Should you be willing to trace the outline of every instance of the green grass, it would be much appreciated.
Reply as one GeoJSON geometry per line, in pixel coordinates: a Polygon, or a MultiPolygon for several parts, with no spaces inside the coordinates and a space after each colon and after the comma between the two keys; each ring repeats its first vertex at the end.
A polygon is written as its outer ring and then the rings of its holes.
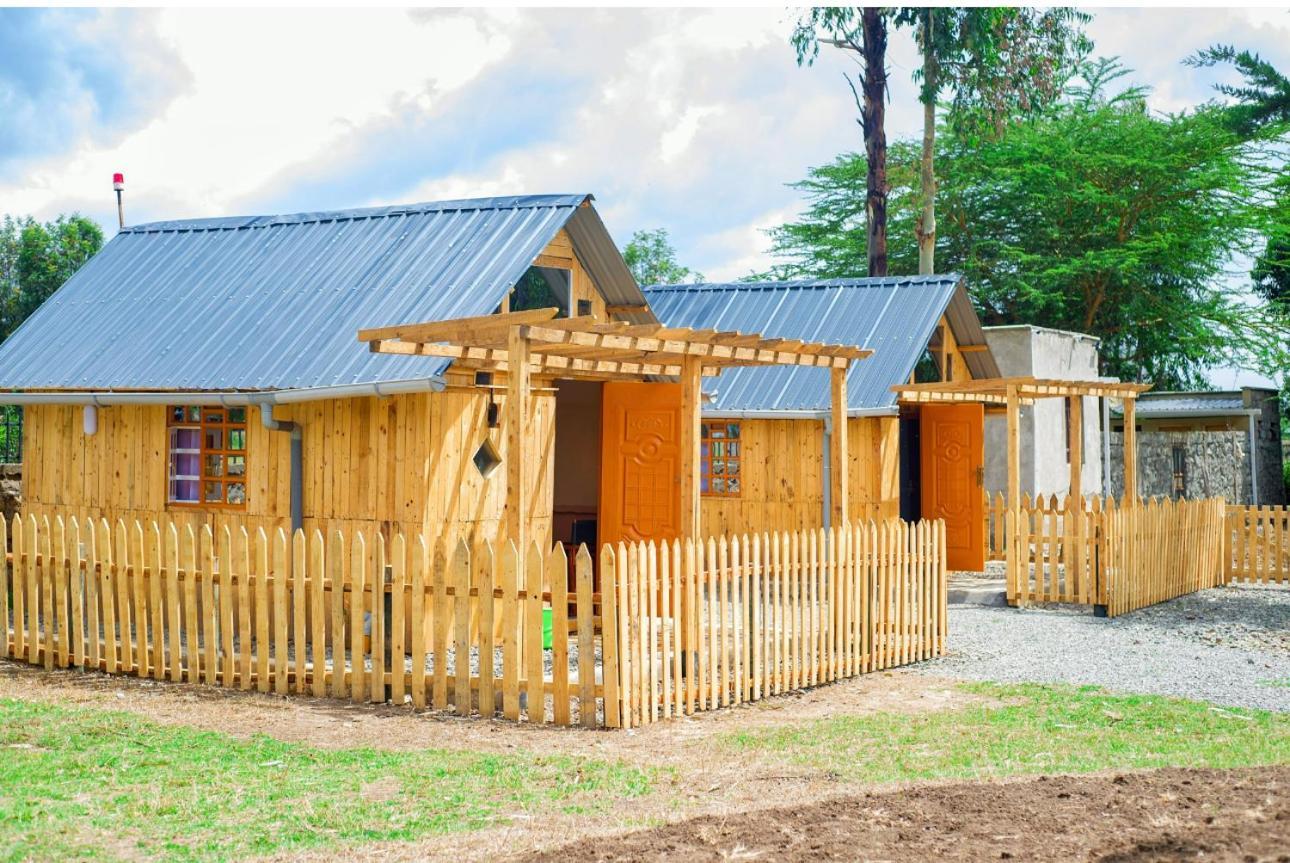
{"type": "Polygon", "coordinates": [[[440,750],[392,752],[369,749],[328,750],[256,736],[248,740],[188,728],[160,726],[131,714],[0,699],[0,860],[153,858],[180,861],[233,859],[280,850],[412,839],[430,834],[478,829],[522,813],[602,811],[615,801],[648,793],[655,778],[651,772],[591,759],[517,754],[498,755],[440,750]]]}
{"type": "Polygon", "coordinates": [[[1229,767],[1290,763],[1290,716],[1266,711],[1218,708],[1204,703],[1153,696],[1109,694],[1095,687],[1040,685],[962,684],[963,689],[991,700],[962,709],[919,715],[886,714],[833,718],[774,729],[731,734],[725,741],[733,757],[744,751],[780,752],[785,760],[859,782],[874,782],[1176,766],[1229,767]]]}

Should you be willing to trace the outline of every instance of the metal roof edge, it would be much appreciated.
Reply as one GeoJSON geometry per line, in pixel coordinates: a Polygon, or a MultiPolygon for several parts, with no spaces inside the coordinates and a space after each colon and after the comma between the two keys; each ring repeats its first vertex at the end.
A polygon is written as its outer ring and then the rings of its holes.
{"type": "Polygon", "coordinates": [[[460,199],[333,210],[264,215],[211,217],[154,221],[125,227],[119,233],[123,235],[183,231],[231,230],[264,227],[275,225],[357,220],[432,212],[481,210],[530,209],[545,207],[565,207],[574,208],[593,198],[589,193],[569,194],[565,193],[460,199]]]}

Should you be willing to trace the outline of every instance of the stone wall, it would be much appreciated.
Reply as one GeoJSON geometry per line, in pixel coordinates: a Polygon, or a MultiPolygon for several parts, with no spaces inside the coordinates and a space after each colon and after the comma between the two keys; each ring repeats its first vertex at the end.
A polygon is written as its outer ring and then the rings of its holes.
{"type": "MultiPolygon", "coordinates": [[[[1231,503],[1249,503],[1251,495],[1248,436],[1244,430],[1227,431],[1143,431],[1138,433],[1138,464],[1139,494],[1143,497],[1171,497],[1173,487],[1173,447],[1184,447],[1186,467],[1186,497],[1192,499],[1221,496],[1231,503]]],[[[1112,457],[1111,462],[1111,494],[1118,498],[1124,495],[1123,459],[1112,457]]],[[[1112,454],[1122,452],[1122,432],[1112,432],[1109,437],[1112,454]]]]}
{"type": "Polygon", "coordinates": [[[1282,435],[1277,394],[1274,390],[1246,390],[1251,407],[1261,409],[1256,428],[1257,457],[1259,476],[1259,501],[1261,505],[1283,505],[1287,503],[1283,469],[1282,435]]]}

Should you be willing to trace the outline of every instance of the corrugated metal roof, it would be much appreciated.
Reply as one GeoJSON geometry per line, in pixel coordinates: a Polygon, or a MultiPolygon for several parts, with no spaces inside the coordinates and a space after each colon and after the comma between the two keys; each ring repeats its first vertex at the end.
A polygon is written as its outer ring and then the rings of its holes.
{"type": "Polygon", "coordinates": [[[159,222],[127,228],[115,237],[0,347],[0,387],[10,389],[271,390],[410,380],[438,376],[447,364],[441,359],[374,354],[355,339],[358,328],[490,313],[560,229],[568,225],[577,251],[611,303],[642,303],[644,299],[592,207],[579,206],[591,196],[579,194],[490,198],[293,215],[159,222]]]}
{"type": "Polygon", "coordinates": [[[1135,411],[1137,418],[1150,417],[1154,415],[1176,415],[1180,414],[1215,415],[1242,414],[1248,410],[1241,392],[1162,392],[1160,393],[1146,393],[1138,397],[1135,411]]]}
{"type": "MultiPolygon", "coordinates": [[[[986,342],[959,275],[657,286],[644,289],[656,316],[667,326],[686,326],[761,333],[766,336],[855,345],[873,349],[875,354],[854,364],[847,379],[850,410],[895,408],[896,398],[889,387],[907,380],[942,315],[947,313],[959,343],[982,344],[986,342]]],[[[731,368],[704,386],[717,391],[716,399],[704,411],[811,411],[829,409],[829,375],[826,369],[802,367],[731,368]]],[[[975,363],[974,377],[998,376],[988,350],[964,355],[975,363]]]]}

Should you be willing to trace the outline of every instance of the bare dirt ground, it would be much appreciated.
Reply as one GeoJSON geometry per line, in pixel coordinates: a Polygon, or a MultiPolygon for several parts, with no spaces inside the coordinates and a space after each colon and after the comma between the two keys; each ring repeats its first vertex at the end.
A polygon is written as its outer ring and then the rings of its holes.
{"type": "Polygon", "coordinates": [[[1045,777],[1033,780],[942,784],[848,796],[811,804],[739,814],[707,816],[611,839],[582,840],[529,858],[544,861],[623,861],[649,859],[726,860],[796,860],[973,861],[990,859],[1044,861],[1088,860],[1120,863],[1187,860],[1236,861],[1290,861],[1290,766],[1230,771],[1171,769],[1128,774],[1045,777]]]}
{"type": "Polygon", "coordinates": [[[838,777],[801,767],[788,767],[773,754],[747,753],[733,759],[720,740],[731,732],[836,716],[944,711],[979,703],[982,699],[957,689],[953,681],[897,672],[876,674],[734,708],[675,719],[628,731],[587,730],[470,719],[385,705],[358,704],[299,696],[285,697],[66,670],[48,671],[22,663],[0,661],[0,697],[126,711],[164,725],[181,725],[247,737],[256,734],[319,747],[400,750],[427,748],[480,752],[558,754],[618,761],[636,766],[660,768],[654,793],[617,805],[611,813],[544,813],[539,820],[517,812],[505,824],[477,831],[431,837],[411,843],[376,843],[356,849],[283,853],[272,860],[477,860],[546,848],[572,837],[606,836],[698,816],[742,812],[787,799],[809,802],[832,798],[847,787],[838,777]]]}
{"type": "Polygon", "coordinates": [[[829,717],[887,712],[918,713],[966,708],[981,701],[948,680],[900,672],[871,675],[810,691],[633,730],[609,732],[461,718],[388,706],[364,705],[298,696],[282,697],[68,671],[50,671],[0,660],[0,697],[128,711],[162,724],[190,726],[245,737],[256,734],[322,747],[559,753],[661,768],[654,793],[616,805],[609,813],[545,813],[538,819],[518,811],[495,827],[401,843],[280,854],[272,860],[413,860],[520,859],[535,853],[551,860],[702,859],[867,859],[878,860],[1075,859],[1133,861],[1190,859],[1290,861],[1290,767],[1235,771],[1170,770],[1146,773],[888,786],[868,793],[826,772],[788,765],[776,754],[745,750],[735,759],[721,741],[728,733],[829,717]]]}

